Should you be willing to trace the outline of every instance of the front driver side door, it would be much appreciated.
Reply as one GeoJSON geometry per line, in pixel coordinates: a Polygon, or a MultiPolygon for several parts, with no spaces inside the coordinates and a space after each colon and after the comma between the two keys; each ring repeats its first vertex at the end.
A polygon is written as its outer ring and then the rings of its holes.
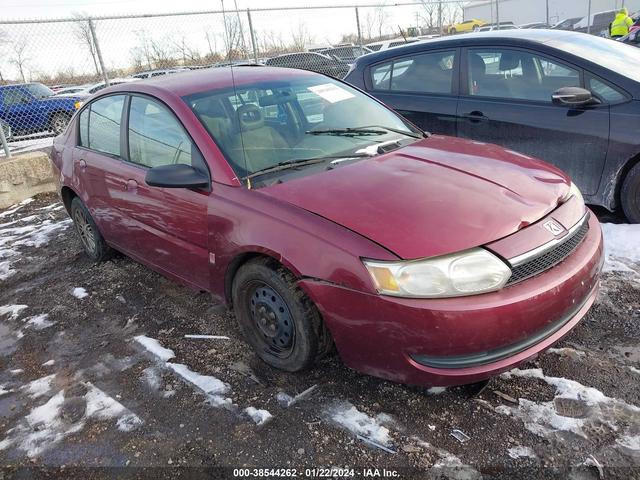
{"type": "Polygon", "coordinates": [[[609,139],[609,108],[606,103],[583,107],[571,107],[556,105],[552,102],[552,94],[561,87],[583,86],[582,71],[557,59],[528,50],[498,47],[477,47],[463,50],[462,93],[458,106],[458,136],[503,146],[518,152],[544,160],[557,166],[568,174],[585,195],[597,193],[606,158],[609,139]]]}
{"type": "Polygon", "coordinates": [[[137,233],[138,256],[153,267],[199,289],[209,290],[209,268],[207,212],[209,196],[208,191],[182,188],[162,188],[148,186],[145,181],[146,172],[152,167],[174,164],[188,164],[207,171],[205,162],[197,147],[175,115],[163,103],[146,96],[133,95],[130,100],[127,128],[127,156],[129,169],[127,176],[127,198],[131,220],[139,226],[137,233]]]}

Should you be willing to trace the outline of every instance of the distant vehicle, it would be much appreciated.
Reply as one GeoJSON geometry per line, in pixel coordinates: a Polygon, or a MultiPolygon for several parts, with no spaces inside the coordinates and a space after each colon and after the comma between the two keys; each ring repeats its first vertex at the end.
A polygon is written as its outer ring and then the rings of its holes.
{"type": "Polygon", "coordinates": [[[209,65],[208,68],[217,68],[233,66],[261,66],[260,62],[257,65],[254,61],[248,60],[237,60],[233,61],[229,61],[221,62],[209,65]]]}
{"type": "Polygon", "coordinates": [[[635,47],[640,47],[640,29],[636,29],[632,31],[627,35],[623,37],[616,39],[616,41],[623,43],[625,43],[635,47]]]}
{"type": "Polygon", "coordinates": [[[324,44],[326,45],[314,45],[308,48],[307,49],[308,52],[317,53],[321,52],[328,49],[335,48],[335,47],[329,44],[324,44]]]}
{"type": "Polygon", "coordinates": [[[519,29],[519,27],[514,24],[512,23],[514,22],[501,22],[498,24],[489,24],[484,26],[479,29],[480,32],[484,32],[502,30],[508,30],[519,29]]]}
{"type": "Polygon", "coordinates": [[[59,89],[60,90],[54,91],[56,97],[57,96],[62,96],[62,95],[66,96],[74,94],[79,92],[83,90],[89,86],[90,85],[82,85],[78,86],[71,86],[59,89]]]}
{"type": "Polygon", "coordinates": [[[458,23],[454,24],[448,27],[448,34],[467,33],[473,31],[477,31],[483,26],[487,24],[485,21],[476,19],[471,19],[458,23]]]}
{"type": "Polygon", "coordinates": [[[266,65],[268,66],[294,68],[312,71],[325,74],[337,78],[343,78],[349,70],[349,64],[341,62],[335,59],[322,54],[310,52],[300,52],[281,55],[267,60],[266,65]]]}
{"type": "Polygon", "coordinates": [[[145,79],[159,76],[169,74],[177,73],[186,71],[190,70],[188,68],[184,68],[180,68],[160,69],[145,71],[135,74],[131,76],[132,78],[145,79]]]}
{"type": "Polygon", "coordinates": [[[609,29],[610,25],[614,20],[618,10],[611,10],[607,11],[599,12],[591,14],[590,21],[586,16],[574,25],[573,30],[579,32],[585,33],[589,31],[591,34],[601,36],[609,36],[609,29]]]}
{"type": "Polygon", "coordinates": [[[583,192],[588,203],[601,206],[613,211],[621,207],[630,222],[640,223],[640,138],[637,134],[637,126],[640,121],[640,69],[620,67],[640,65],[640,50],[608,39],[572,32],[553,30],[520,30],[508,32],[478,33],[446,37],[364,56],[358,59],[345,81],[365,90],[425,130],[504,146],[525,155],[544,159],[568,173],[583,192]]]}
{"type": "Polygon", "coordinates": [[[585,18],[585,17],[581,16],[579,17],[567,18],[557,23],[551,27],[552,29],[565,30],[573,30],[575,25],[579,22],[585,18]]]}
{"type": "Polygon", "coordinates": [[[72,86],[68,84],[58,84],[60,85],[55,85],[47,87],[49,88],[54,92],[58,92],[58,91],[67,87],[72,86]]]}
{"type": "MultiPolygon", "coordinates": [[[[87,85],[84,89],[74,93],[57,95],[59,97],[69,97],[71,96],[84,99],[94,94],[107,87],[106,82],[101,82],[93,84],[87,85]]],[[[109,86],[140,80],[141,79],[135,78],[115,78],[109,80],[109,86]]]]}
{"type": "Polygon", "coordinates": [[[71,97],[56,97],[51,89],[39,83],[29,83],[12,85],[0,86],[0,119],[9,125],[10,131],[16,136],[42,132],[52,132],[57,135],[63,132],[74,113],[81,105],[77,98],[71,97]]]}
{"type": "Polygon", "coordinates": [[[518,26],[519,28],[524,29],[546,29],[551,27],[547,24],[543,22],[531,22],[533,23],[522,24],[518,26]]]}
{"type": "Polygon", "coordinates": [[[408,39],[400,38],[370,43],[364,46],[373,51],[380,51],[399,46],[417,42],[420,39],[416,38],[406,38],[408,39]]]}
{"type": "Polygon", "coordinates": [[[346,47],[341,47],[324,50],[318,53],[320,53],[336,59],[337,60],[351,64],[359,57],[372,52],[373,51],[366,47],[354,46],[348,46],[346,47]]]}

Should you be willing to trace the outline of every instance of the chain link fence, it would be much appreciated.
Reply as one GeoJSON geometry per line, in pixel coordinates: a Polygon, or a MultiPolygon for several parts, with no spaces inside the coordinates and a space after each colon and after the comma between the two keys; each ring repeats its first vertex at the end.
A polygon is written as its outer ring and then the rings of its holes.
{"type": "Polygon", "coordinates": [[[469,2],[453,0],[422,0],[385,4],[369,4],[316,7],[273,8],[144,15],[97,17],[93,18],[81,15],[61,19],[0,21],[0,140],[5,152],[39,148],[51,144],[52,137],[62,131],[83,100],[109,85],[178,72],[188,69],[215,68],[232,64],[253,63],[306,69],[342,78],[356,58],[365,53],[431,37],[461,31],[453,27],[462,21],[469,2]]]}

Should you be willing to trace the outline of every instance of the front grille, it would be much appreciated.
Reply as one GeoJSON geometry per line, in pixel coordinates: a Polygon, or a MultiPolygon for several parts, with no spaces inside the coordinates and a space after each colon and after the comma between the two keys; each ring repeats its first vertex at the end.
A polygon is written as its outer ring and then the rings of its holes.
{"type": "Polygon", "coordinates": [[[589,229],[589,225],[588,218],[585,218],[583,225],[562,242],[540,255],[517,266],[512,268],[512,274],[506,285],[509,286],[539,274],[553,267],[561,262],[571,254],[575,250],[585,237],[589,229]]]}

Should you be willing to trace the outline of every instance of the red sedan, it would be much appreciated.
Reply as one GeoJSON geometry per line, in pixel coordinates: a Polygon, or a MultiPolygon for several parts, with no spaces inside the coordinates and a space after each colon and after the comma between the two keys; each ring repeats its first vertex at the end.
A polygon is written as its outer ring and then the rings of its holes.
{"type": "Polygon", "coordinates": [[[266,363],[289,372],[304,369],[335,346],[347,366],[392,381],[423,385],[468,384],[510,369],[554,344],[579,322],[595,299],[603,258],[602,238],[598,220],[585,206],[580,192],[560,170],[541,161],[492,145],[424,133],[377,101],[342,82],[310,72],[249,66],[184,73],[108,88],[89,100],[76,114],[66,132],[55,140],[52,156],[62,198],[88,255],[95,261],[105,260],[114,248],[157,271],[231,305],[249,343],[266,363]]]}

